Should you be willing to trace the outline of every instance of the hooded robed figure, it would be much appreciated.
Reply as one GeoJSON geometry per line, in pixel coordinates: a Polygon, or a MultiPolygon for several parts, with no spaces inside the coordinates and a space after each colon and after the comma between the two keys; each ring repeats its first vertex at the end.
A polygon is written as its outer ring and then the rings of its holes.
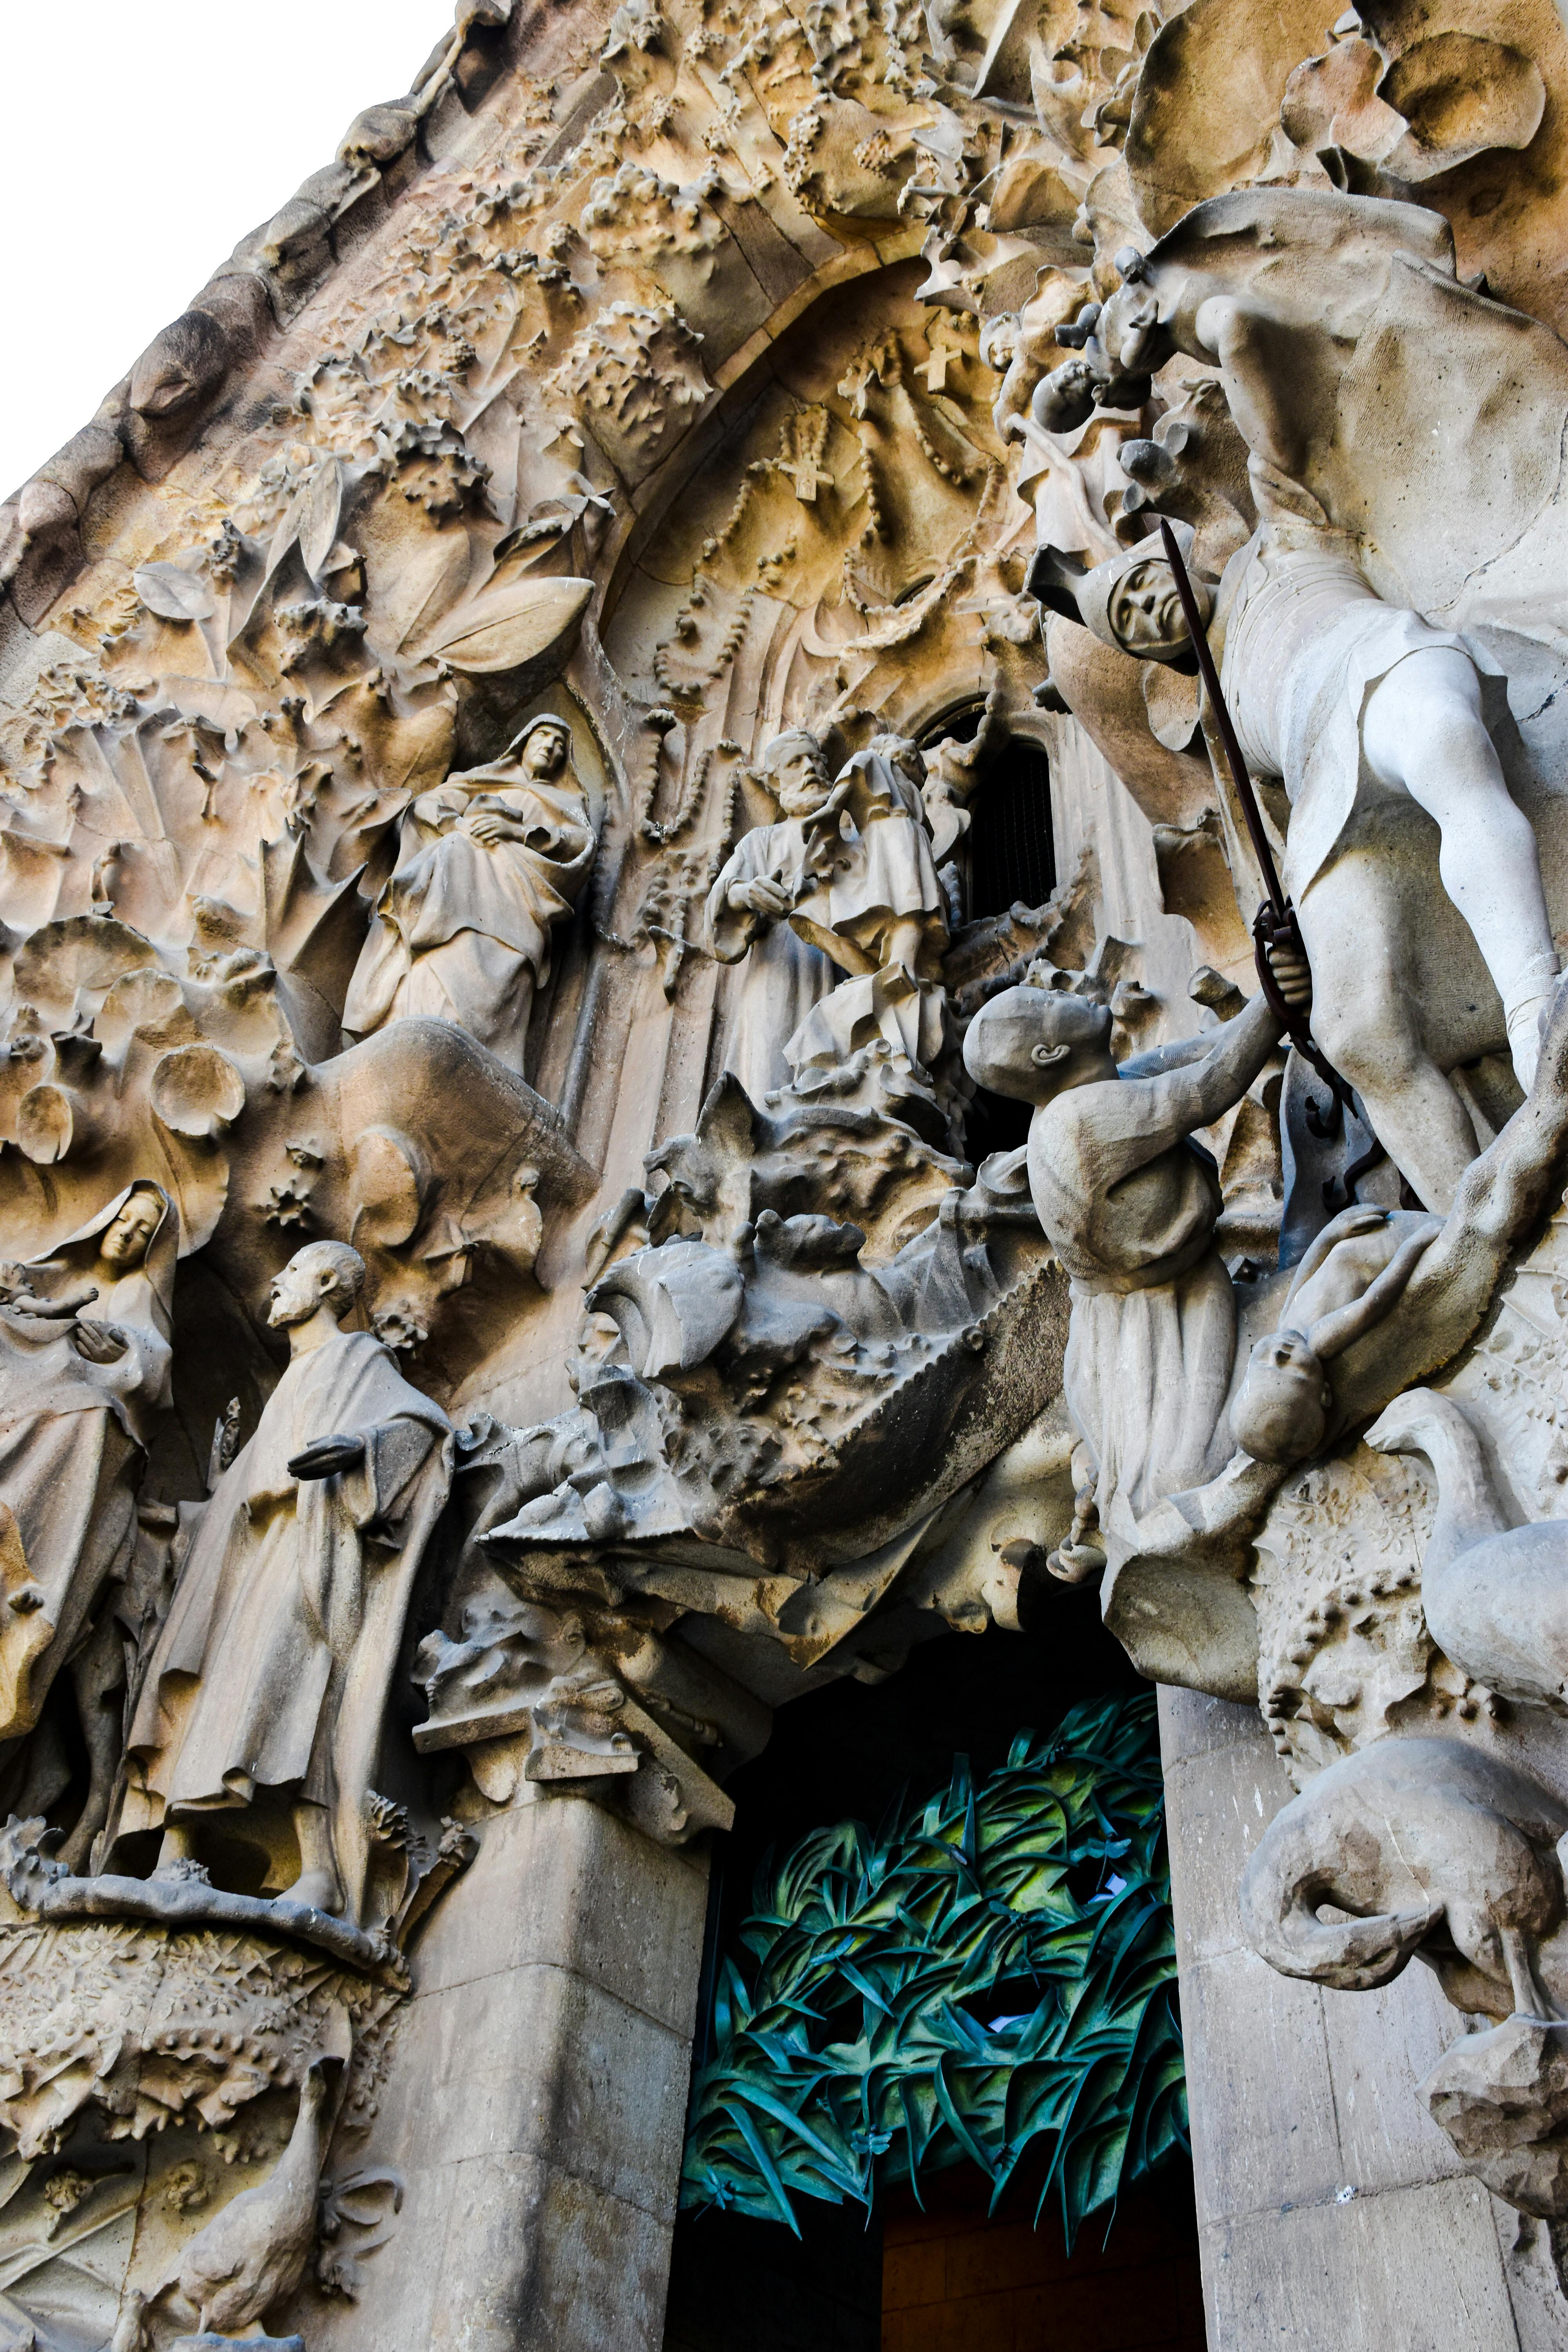
{"type": "Polygon", "coordinates": [[[439,1018],[461,1026],[521,1076],[534,992],[550,978],[552,927],[569,917],[595,856],[595,834],[588,801],[571,766],[571,734],[564,721],[548,715],[531,721],[498,762],[452,777],[414,801],[403,816],[398,865],[383,889],[344,1003],[343,1027],[350,1038],[362,1038],[403,1017],[439,1018]]]}
{"type": "Polygon", "coordinates": [[[135,1538],[135,1497],[154,1415],[170,1402],[172,1296],[178,1244],[178,1214],[163,1189],[144,1180],[128,1187],[46,1256],[0,1270],[0,1563],[9,1606],[0,1620],[0,1739],[13,1740],[33,1729],[57,1675],[82,1649],[111,1579],[124,1575],[135,1538]]]}
{"type": "Polygon", "coordinates": [[[307,1244],[273,1281],[270,1322],[289,1331],[291,1359],[251,1436],[202,1508],[133,1717],[117,1840],[154,1828],[164,1832],[160,1868],[202,1860],[222,1885],[226,1822],[242,1843],[265,1848],[271,1859],[265,1890],[374,1927],[372,1810],[386,1712],[413,1586],[449,1486],[453,1435],[446,1414],[404,1379],[391,1352],[371,1334],[339,1328],[363,1293],[364,1262],[346,1244],[307,1244]]]}

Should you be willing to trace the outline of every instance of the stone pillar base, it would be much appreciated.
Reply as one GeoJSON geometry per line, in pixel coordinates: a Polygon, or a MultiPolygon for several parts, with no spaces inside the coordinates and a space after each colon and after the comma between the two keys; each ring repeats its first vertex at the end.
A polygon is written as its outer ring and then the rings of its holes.
{"type": "Polygon", "coordinates": [[[707,1859],[658,1846],[581,1797],[542,1796],[525,1781],[525,1802],[479,1825],[479,1853],[433,1916],[412,1954],[416,1990],[397,2029],[378,2114],[361,2162],[401,2176],[404,2201],[387,2242],[362,2263],[363,2287],[353,2304],[310,2294],[300,2311],[310,2352],[364,2352],[393,2344],[444,2352],[659,2352],[678,2188],[706,1899],[707,1859]]]}

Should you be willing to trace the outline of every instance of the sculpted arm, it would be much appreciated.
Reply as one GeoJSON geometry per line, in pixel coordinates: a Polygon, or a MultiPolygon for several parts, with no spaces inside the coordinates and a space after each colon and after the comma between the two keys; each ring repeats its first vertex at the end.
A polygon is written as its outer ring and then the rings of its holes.
{"type": "Polygon", "coordinates": [[[1053,1102],[1046,1124],[1071,1133],[1071,1150],[1095,1190],[1110,1185],[1213,1122],[1239,1101],[1265,1065],[1280,1034],[1278,1021],[1260,994],[1250,1000],[1245,1011],[1204,1042],[1210,1046],[1203,1058],[1146,1076],[1076,1088],[1053,1102]]]}
{"type": "Polygon", "coordinates": [[[1252,453],[1289,478],[1299,476],[1304,460],[1303,435],[1291,412],[1300,379],[1300,332],[1231,294],[1215,294],[1200,303],[1195,315],[1194,356],[1216,361],[1231,415],[1252,453]]]}
{"type": "Polygon", "coordinates": [[[1558,985],[1531,1096],[1488,1150],[1468,1166],[1457,1189],[1454,1207],[1411,1295],[1443,1284],[1459,1265],[1475,1259],[1486,1263],[1495,1282],[1510,1252],[1545,1210],[1554,1188],[1561,1184],[1563,1160],[1568,1154],[1568,987],[1558,985]]]}
{"type": "Polygon", "coordinates": [[[718,961],[728,963],[739,962],[748,951],[760,927],[759,912],[751,905],[751,890],[754,878],[754,866],[751,852],[752,836],[748,835],[736,846],[713,885],[707,902],[707,928],[711,951],[718,961]]]}
{"type": "Polygon", "coordinates": [[[1458,1187],[1453,1210],[1414,1266],[1400,1309],[1346,1353],[1342,1399],[1347,1415],[1379,1409],[1401,1388],[1440,1368],[1468,1340],[1489,1304],[1510,1255],[1550,1209],[1561,1190],[1568,1154],[1568,983],[1561,983],[1553,1002],[1531,1094],[1488,1150],[1468,1167],[1458,1187]]]}
{"type": "Polygon", "coordinates": [[[1205,1056],[1147,1078],[1122,1083],[1136,1099],[1140,1123],[1150,1148],[1140,1157],[1146,1159],[1209,1124],[1237,1105],[1260,1073],[1281,1036],[1279,1023],[1260,993],[1251,999],[1244,1011],[1213,1035],[1215,1041],[1205,1056]]]}
{"type": "Polygon", "coordinates": [[[354,1523],[363,1528],[394,1519],[405,1494],[440,1439],[434,1427],[409,1414],[358,1432],[339,1432],[315,1439],[288,1462],[290,1474],[304,1482],[343,1476],[342,1498],[354,1523]]]}
{"type": "Polygon", "coordinates": [[[1213,1049],[1215,1042],[1215,1032],[1210,1030],[1128,1056],[1119,1065],[1122,1081],[1137,1081],[1160,1076],[1169,1071],[1188,1066],[1205,1059],[1213,1049]]]}

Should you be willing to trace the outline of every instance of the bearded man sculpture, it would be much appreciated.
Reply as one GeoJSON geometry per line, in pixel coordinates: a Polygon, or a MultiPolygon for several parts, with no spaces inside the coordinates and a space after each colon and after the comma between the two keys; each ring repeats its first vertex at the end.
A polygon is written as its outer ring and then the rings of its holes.
{"type": "Polygon", "coordinates": [[[912,742],[879,735],[830,782],[821,744],[805,730],[792,730],[768,744],[763,766],[778,796],[782,818],[744,835],[715,881],[708,904],[709,937],[718,961],[748,962],[731,1021],[724,1063],[757,1101],[811,1065],[838,1065],[879,1034],[915,1069],[930,1069],[944,1042],[939,969],[948,935],[921,788],[924,763],[912,742]]]}
{"type": "Polygon", "coordinates": [[[267,1891],[298,1860],[284,1898],[375,1927],[370,1892],[373,1807],[385,1717],[415,1579],[448,1490],[453,1445],[447,1416],[403,1378],[390,1351],[368,1333],[340,1328],[363,1296],[364,1262],[346,1244],[320,1241],[300,1250],[272,1282],[269,1322],[288,1331],[292,1357],[250,1440],[222,1476],[199,1517],[132,1723],[118,1839],[162,1828],[161,1870],[206,1863],[217,1877],[237,1847],[268,1854],[267,1891]]]}
{"type": "Polygon", "coordinates": [[[425,1017],[454,1022],[521,1076],[532,1001],[551,974],[551,930],[569,917],[593,860],[596,837],[588,802],[571,768],[571,732],[563,721],[549,715],[533,719],[495,764],[453,775],[413,802],[403,816],[398,865],[378,896],[372,927],[351,982],[343,1013],[344,1031],[355,1041],[400,1018],[425,1017]]]}
{"type": "Polygon", "coordinates": [[[797,729],[776,737],[764,749],[761,771],[779,806],[778,821],[746,832],[712,886],[706,914],[712,952],[721,963],[743,965],[730,1019],[723,1064],[755,1103],[788,1083],[792,1073],[783,1050],[803,1020],[833,986],[838,971],[823,949],[801,936],[790,919],[796,900],[814,887],[813,860],[821,861],[817,832],[810,825],[834,790],[821,745],[812,734],[797,729]]]}

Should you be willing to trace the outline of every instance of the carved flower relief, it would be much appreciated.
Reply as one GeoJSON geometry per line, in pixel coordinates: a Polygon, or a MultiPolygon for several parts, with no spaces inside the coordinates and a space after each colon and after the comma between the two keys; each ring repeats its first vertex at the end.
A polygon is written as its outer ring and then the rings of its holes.
{"type": "Polygon", "coordinates": [[[1261,1708],[1289,1769],[1310,1772],[1389,1730],[1392,1711],[1427,1685],[1435,1654],[1419,1606],[1419,1559],[1433,1518],[1433,1500],[1420,1466],[1359,1449],[1350,1458],[1316,1466],[1281,1489],[1258,1542],[1258,1564],[1254,1587],[1260,1633],[1259,1685],[1261,1708]]]}

